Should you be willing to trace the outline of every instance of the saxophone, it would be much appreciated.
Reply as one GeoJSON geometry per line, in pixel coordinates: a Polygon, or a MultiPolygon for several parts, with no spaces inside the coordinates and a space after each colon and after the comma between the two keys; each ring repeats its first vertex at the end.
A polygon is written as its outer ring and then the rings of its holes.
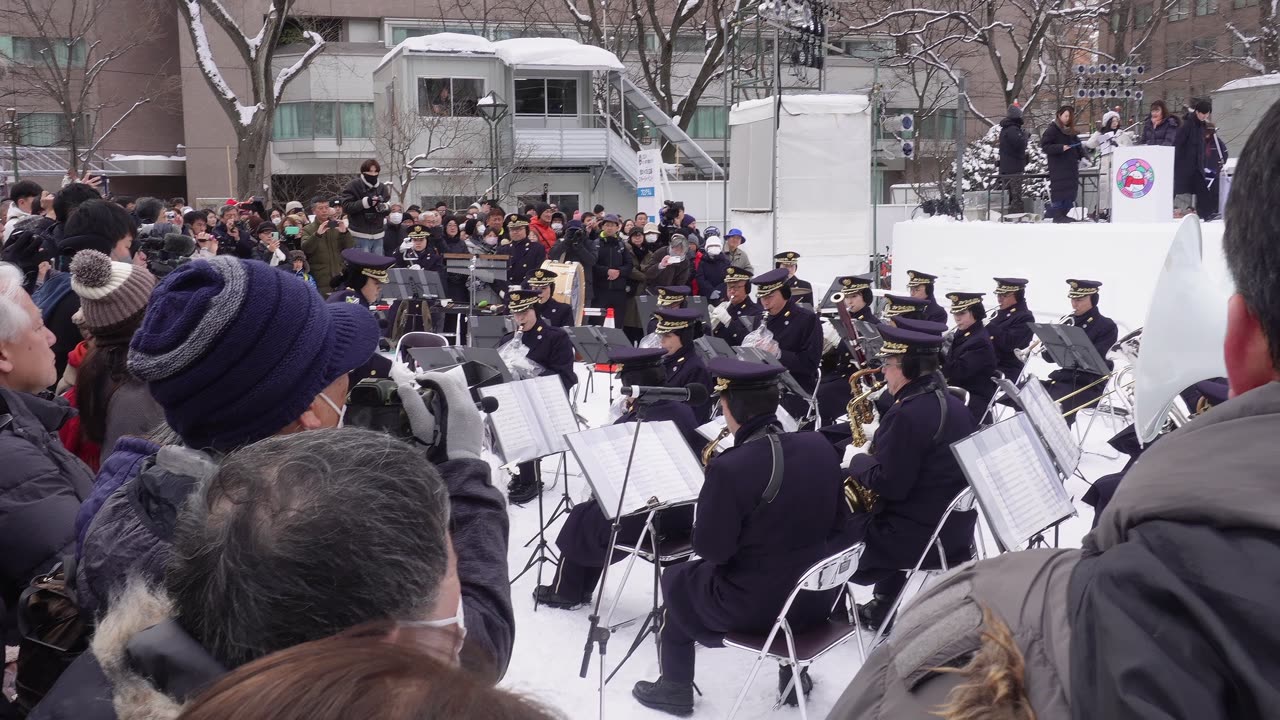
{"type": "Polygon", "coordinates": [[[702,466],[705,470],[713,457],[720,442],[730,434],[730,429],[726,425],[720,432],[717,437],[708,443],[704,448],[701,454],[701,460],[702,466]]]}
{"type": "MultiPolygon", "coordinates": [[[[881,382],[873,382],[871,387],[854,396],[846,407],[849,418],[853,445],[860,448],[866,445],[867,439],[864,425],[869,424],[874,418],[870,397],[883,386],[881,382]]],[[[878,494],[862,485],[854,477],[846,477],[843,488],[846,500],[852,512],[871,512],[878,501],[878,494]]],[[[850,377],[851,391],[855,392],[861,389],[859,383],[861,377],[880,372],[880,368],[867,368],[853,373],[850,377]]]]}

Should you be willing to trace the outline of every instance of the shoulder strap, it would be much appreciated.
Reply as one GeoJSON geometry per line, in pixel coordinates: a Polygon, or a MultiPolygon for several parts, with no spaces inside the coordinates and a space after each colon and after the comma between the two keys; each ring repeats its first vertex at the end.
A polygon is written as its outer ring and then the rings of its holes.
{"type": "Polygon", "coordinates": [[[5,430],[12,422],[13,418],[10,412],[3,394],[0,394],[0,431],[5,430]]]}
{"type": "Polygon", "coordinates": [[[947,410],[947,400],[946,396],[947,392],[945,389],[935,389],[934,392],[939,402],[940,414],[939,424],[937,429],[933,436],[932,441],[935,444],[939,442],[942,436],[946,426],[947,410]]]}
{"type": "Polygon", "coordinates": [[[776,433],[770,431],[766,436],[769,441],[772,459],[770,480],[762,495],[762,501],[766,504],[771,503],[776,497],[781,487],[783,476],[783,454],[780,439],[776,433]]]}

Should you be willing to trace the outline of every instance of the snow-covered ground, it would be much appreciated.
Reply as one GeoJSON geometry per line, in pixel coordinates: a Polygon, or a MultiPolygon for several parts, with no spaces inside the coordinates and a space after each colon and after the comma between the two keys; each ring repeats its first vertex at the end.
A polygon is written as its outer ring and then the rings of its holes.
{"type": "MultiPolygon", "coordinates": [[[[503,686],[535,697],[573,719],[600,717],[598,689],[599,656],[593,652],[587,679],[578,675],[588,629],[590,608],[566,611],[540,607],[535,613],[531,596],[538,579],[532,570],[512,587],[517,626],[514,652],[503,686]]],[[[695,718],[726,718],[748,673],[754,657],[740,650],[698,648],[696,681],[703,694],[695,700],[695,718]]],[[[634,681],[658,677],[656,646],[650,636],[604,690],[604,717],[616,720],[668,717],[640,706],[629,694],[634,681]]],[[[810,699],[810,718],[823,718],[860,667],[857,645],[851,642],[822,658],[812,668],[815,686],[810,699]]],[[[1112,451],[1105,441],[1123,427],[1101,414],[1087,439],[1080,472],[1089,481],[1120,469],[1128,458],[1112,451]]],[[[738,718],[799,718],[798,708],[772,709],[776,694],[776,665],[767,663],[755,680],[738,718]]],[[[619,604],[615,622],[643,616],[651,609],[652,566],[638,560],[619,604]]],[[[524,543],[537,534],[538,504],[511,508],[510,574],[513,578],[525,565],[531,552],[524,543]]],[[[1065,486],[1075,499],[1080,515],[1061,525],[1060,546],[1077,547],[1093,521],[1093,510],[1079,501],[1089,485],[1074,477],[1065,486]]],[[[580,413],[594,427],[607,421],[609,401],[605,374],[596,374],[594,390],[579,402],[580,413]]],[[[639,622],[615,633],[607,647],[607,675],[622,658],[639,629],[639,622]]],[[[585,483],[570,462],[569,488],[572,497],[583,497],[585,483]]],[[[621,562],[610,571],[606,598],[613,598],[624,566],[621,562]]],[[[543,494],[547,514],[561,497],[559,484],[543,494]]],[[[1031,370],[1042,378],[1050,368],[1036,358],[1031,370]]],[[[558,466],[556,459],[544,461],[544,477],[550,478],[558,466]]],[[[561,520],[547,534],[553,545],[561,520]]],[[[555,570],[547,565],[543,582],[547,582],[555,570]]],[[[869,587],[858,596],[859,601],[870,599],[869,587]]],[[[586,371],[579,365],[579,381],[586,381],[586,371]]]]}

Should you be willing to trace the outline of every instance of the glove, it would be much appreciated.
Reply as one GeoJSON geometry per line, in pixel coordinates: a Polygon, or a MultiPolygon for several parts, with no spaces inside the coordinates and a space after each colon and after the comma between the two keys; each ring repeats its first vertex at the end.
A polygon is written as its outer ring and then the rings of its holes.
{"type": "Polygon", "coordinates": [[[378,202],[374,209],[380,213],[385,213],[389,212],[389,205],[385,202],[378,202]]]}
{"type": "Polygon", "coordinates": [[[375,201],[375,198],[370,197],[366,196],[367,197],[362,198],[361,203],[364,208],[367,209],[371,208],[371,204],[375,201]]]}
{"type": "Polygon", "coordinates": [[[412,383],[402,382],[399,386],[399,395],[414,435],[419,441],[435,448],[431,460],[438,463],[445,460],[480,459],[483,434],[483,419],[473,400],[462,373],[437,372],[419,374],[415,380],[424,387],[434,390],[441,406],[439,417],[432,414],[423,401],[421,395],[412,383]]]}

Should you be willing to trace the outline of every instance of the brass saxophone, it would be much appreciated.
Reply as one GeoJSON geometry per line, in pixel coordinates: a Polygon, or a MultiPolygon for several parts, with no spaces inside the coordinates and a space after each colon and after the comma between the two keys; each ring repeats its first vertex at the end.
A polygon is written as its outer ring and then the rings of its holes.
{"type": "Polygon", "coordinates": [[[723,427],[717,437],[708,443],[704,448],[701,454],[702,468],[706,469],[714,455],[719,444],[722,440],[731,433],[727,425],[724,429],[723,427]]]}
{"type": "MultiPolygon", "coordinates": [[[[873,382],[870,388],[860,392],[861,388],[859,384],[861,377],[880,372],[880,368],[867,368],[853,373],[850,377],[851,392],[858,393],[851,399],[846,408],[849,418],[853,445],[860,448],[866,445],[867,439],[864,426],[875,418],[869,397],[882,387],[882,382],[873,382]]],[[[878,494],[862,485],[854,477],[847,477],[844,482],[844,492],[846,501],[853,512],[871,512],[878,500],[878,494]]]]}

